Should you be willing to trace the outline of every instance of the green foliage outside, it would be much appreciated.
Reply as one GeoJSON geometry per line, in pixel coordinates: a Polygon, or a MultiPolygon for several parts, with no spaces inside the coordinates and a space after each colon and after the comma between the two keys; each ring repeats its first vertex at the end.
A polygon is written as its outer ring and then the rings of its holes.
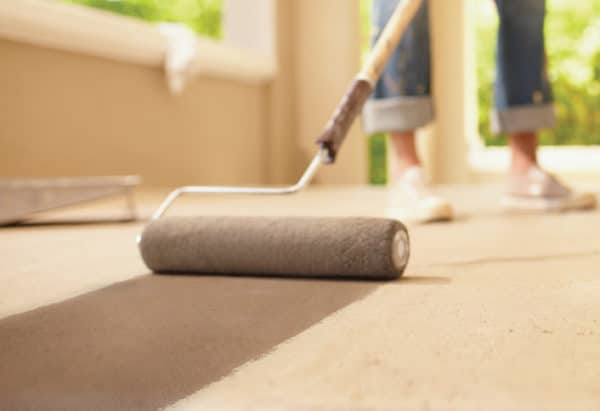
{"type": "MultiPolygon", "coordinates": [[[[368,180],[371,185],[385,185],[387,181],[387,138],[385,134],[377,134],[368,137],[368,145],[367,149],[368,157],[368,180]]],[[[371,37],[371,14],[372,0],[360,0],[361,36],[361,47],[363,60],[365,60],[370,49],[371,37]]]]}
{"type": "MultiPolygon", "coordinates": [[[[585,145],[600,144],[600,0],[547,0],[547,15],[545,33],[549,67],[549,76],[552,83],[558,120],[556,129],[542,131],[540,135],[541,145],[585,145]]],[[[495,65],[495,47],[498,19],[493,1],[476,0],[477,66],[479,113],[479,132],[487,145],[497,146],[506,144],[506,136],[494,135],[490,132],[489,113],[492,108],[495,65]]]]}
{"type": "Polygon", "coordinates": [[[369,183],[373,185],[385,185],[387,182],[387,139],[385,134],[376,134],[368,138],[368,169],[369,183]]]}
{"type": "Polygon", "coordinates": [[[178,22],[186,25],[198,34],[220,39],[222,32],[222,0],[63,0],[67,2],[79,4],[138,18],[152,22],[178,22]]]}

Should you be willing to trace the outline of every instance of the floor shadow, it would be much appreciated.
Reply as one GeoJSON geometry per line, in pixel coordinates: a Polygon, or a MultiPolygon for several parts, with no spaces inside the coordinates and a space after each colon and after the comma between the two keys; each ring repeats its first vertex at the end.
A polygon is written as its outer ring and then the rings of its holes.
{"type": "Polygon", "coordinates": [[[399,278],[388,278],[361,276],[362,277],[344,275],[314,276],[309,276],[305,274],[298,273],[278,274],[217,274],[174,272],[162,272],[152,274],[157,276],[186,277],[226,278],[244,278],[250,281],[254,280],[258,281],[262,280],[275,279],[281,281],[299,282],[306,281],[317,281],[323,283],[346,283],[369,284],[376,286],[396,281],[399,278]]]}
{"type": "Polygon", "coordinates": [[[84,226],[92,226],[103,225],[120,224],[137,223],[144,222],[144,220],[127,217],[116,216],[118,217],[96,218],[98,217],[88,218],[72,218],[40,220],[25,220],[11,223],[4,225],[0,225],[0,229],[15,229],[48,227],[67,227],[71,226],[75,227],[84,226]]]}
{"type": "Polygon", "coordinates": [[[428,265],[430,267],[447,266],[445,267],[456,266],[466,266],[484,264],[491,264],[514,263],[525,262],[548,261],[575,258],[581,258],[592,257],[600,255],[600,249],[581,252],[565,253],[545,254],[525,256],[492,257],[459,261],[455,261],[441,262],[428,265]]]}
{"type": "Polygon", "coordinates": [[[434,276],[404,276],[397,280],[397,282],[402,283],[408,284],[423,285],[446,285],[451,283],[452,279],[448,277],[434,276]]]}

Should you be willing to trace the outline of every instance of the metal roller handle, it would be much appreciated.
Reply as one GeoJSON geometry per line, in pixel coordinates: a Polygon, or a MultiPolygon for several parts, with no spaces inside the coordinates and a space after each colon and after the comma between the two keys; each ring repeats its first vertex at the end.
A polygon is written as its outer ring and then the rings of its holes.
{"type": "Polygon", "coordinates": [[[309,184],[322,164],[330,164],[334,162],[337,154],[350,128],[373,90],[374,86],[380,77],[387,61],[422,3],[422,0],[404,0],[397,7],[373,49],[365,65],[351,85],[322,134],[317,141],[320,147],[313,159],[296,184],[290,186],[276,187],[238,187],[216,186],[188,186],[179,188],[171,192],[152,216],[152,220],[156,220],[162,217],[171,206],[175,200],[184,195],[191,194],[238,194],[261,195],[284,195],[299,192],[309,184]]]}
{"type": "Polygon", "coordinates": [[[188,194],[237,194],[260,195],[281,195],[292,194],[300,191],[306,187],[312,180],[314,176],[322,164],[326,163],[327,154],[323,149],[319,149],[299,180],[294,185],[278,187],[265,187],[217,186],[189,186],[181,187],[171,192],[152,216],[152,220],[156,220],[162,217],[171,206],[175,200],[181,196],[188,194]]]}

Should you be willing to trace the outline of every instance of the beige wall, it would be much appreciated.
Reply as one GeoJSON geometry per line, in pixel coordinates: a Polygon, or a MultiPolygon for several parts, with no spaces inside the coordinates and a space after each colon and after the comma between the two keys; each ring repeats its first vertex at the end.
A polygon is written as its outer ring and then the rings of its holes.
{"type": "Polygon", "coordinates": [[[263,182],[266,178],[266,151],[264,146],[267,123],[265,116],[268,96],[265,89],[212,79],[194,79],[181,97],[174,97],[169,94],[160,70],[41,48],[0,40],[0,59],[3,63],[0,84],[0,177],[24,176],[29,177],[71,175],[142,174],[148,184],[263,182]]]}
{"type": "Polygon", "coordinates": [[[276,3],[275,34],[275,47],[277,58],[277,71],[275,79],[267,88],[269,97],[267,110],[265,116],[268,123],[268,141],[266,145],[268,184],[288,184],[296,180],[300,174],[307,160],[300,153],[297,140],[296,97],[297,99],[295,76],[296,51],[291,45],[295,36],[294,8],[290,6],[283,7],[284,3],[280,1],[276,3]]]}

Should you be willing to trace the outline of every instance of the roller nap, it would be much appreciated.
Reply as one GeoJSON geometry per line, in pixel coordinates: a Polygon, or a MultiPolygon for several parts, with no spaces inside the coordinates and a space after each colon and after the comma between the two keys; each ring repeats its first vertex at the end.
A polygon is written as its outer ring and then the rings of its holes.
{"type": "Polygon", "coordinates": [[[151,222],[142,233],[139,246],[145,263],[152,271],[160,273],[183,273],[328,277],[395,278],[401,276],[408,261],[409,250],[408,237],[405,227],[399,222],[394,220],[370,218],[298,218],[254,217],[186,217],[182,218],[167,218],[151,222]]]}

